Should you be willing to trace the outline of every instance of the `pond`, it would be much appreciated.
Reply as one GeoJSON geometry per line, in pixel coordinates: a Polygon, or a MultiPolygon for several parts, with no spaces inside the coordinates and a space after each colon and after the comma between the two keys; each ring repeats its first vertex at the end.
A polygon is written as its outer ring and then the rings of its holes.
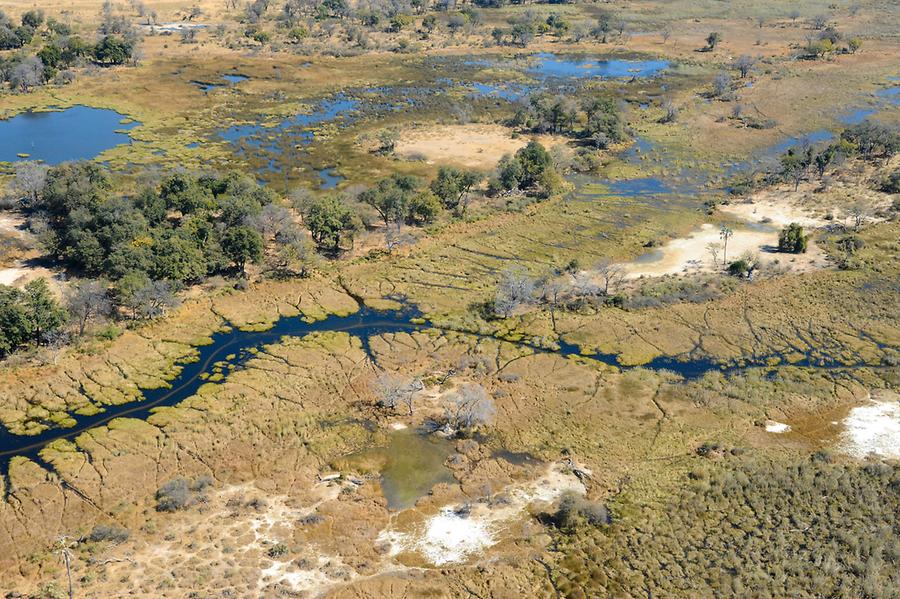
{"type": "Polygon", "coordinates": [[[621,78],[644,78],[656,76],[669,68],[670,62],[663,60],[588,59],[582,58],[567,58],[548,53],[535,54],[536,63],[526,69],[530,73],[545,78],[571,79],[592,78],[602,78],[606,79],[621,78]]]}
{"type": "Polygon", "coordinates": [[[389,433],[386,446],[371,448],[345,458],[351,467],[354,463],[369,464],[374,463],[379,465],[381,488],[391,510],[402,510],[413,506],[417,500],[425,495],[437,484],[456,482],[451,472],[444,463],[454,450],[454,446],[452,442],[444,438],[411,429],[404,429],[389,433]]]}
{"type": "Polygon", "coordinates": [[[228,83],[232,87],[245,80],[250,79],[247,76],[238,74],[226,74],[221,76],[221,79],[226,81],[229,83],[209,82],[197,80],[192,80],[191,83],[199,87],[202,91],[207,92],[221,87],[225,87],[228,83]]]}
{"type": "Polygon", "coordinates": [[[236,125],[222,131],[218,135],[223,139],[230,142],[237,148],[239,154],[243,153],[245,148],[267,151],[279,157],[287,146],[299,145],[309,145],[315,138],[315,132],[307,130],[311,127],[329,122],[348,115],[358,107],[358,101],[340,96],[319,103],[311,113],[296,115],[282,121],[271,127],[256,124],[236,125]]]}
{"type": "Polygon", "coordinates": [[[345,179],[332,168],[319,169],[318,174],[320,181],[319,189],[328,190],[335,188],[345,179]]]}
{"type": "Polygon", "coordinates": [[[878,90],[875,94],[878,99],[894,106],[900,106],[900,86],[892,87],[878,90]]]}
{"type": "Polygon", "coordinates": [[[512,59],[494,58],[474,58],[464,61],[465,65],[473,67],[521,69],[530,75],[542,80],[554,79],[571,80],[597,78],[610,79],[655,77],[671,67],[669,61],[652,59],[646,60],[632,59],[599,58],[579,56],[566,56],[553,53],[537,53],[512,59]]]}
{"type": "Polygon", "coordinates": [[[122,123],[127,117],[113,110],[88,107],[81,105],[62,110],[25,112],[6,120],[0,120],[0,162],[12,162],[20,160],[39,160],[51,165],[74,160],[90,160],[106,150],[131,141],[127,131],[139,126],[139,122],[133,121],[122,123]]]}

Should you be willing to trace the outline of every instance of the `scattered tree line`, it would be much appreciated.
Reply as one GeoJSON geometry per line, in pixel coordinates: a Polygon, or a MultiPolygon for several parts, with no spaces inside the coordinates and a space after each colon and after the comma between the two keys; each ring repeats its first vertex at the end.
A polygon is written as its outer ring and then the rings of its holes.
{"type": "MultiPolygon", "coordinates": [[[[347,54],[369,49],[380,42],[372,40],[372,35],[378,33],[388,34],[390,50],[402,52],[415,50],[409,36],[400,37],[392,34],[414,34],[421,40],[432,39],[435,32],[442,31],[452,39],[461,34],[481,34],[487,43],[525,47],[538,36],[547,35],[579,41],[590,38],[606,43],[616,31],[621,38],[625,33],[627,22],[608,11],[599,11],[596,19],[571,20],[564,14],[529,9],[506,20],[507,26],[484,27],[488,20],[482,13],[510,4],[522,4],[503,0],[478,0],[468,3],[457,0],[367,0],[363,2],[351,2],[347,0],[254,0],[244,3],[237,0],[227,0],[226,4],[242,24],[241,38],[260,44],[268,44],[277,49],[284,44],[303,44],[307,53],[317,44],[325,45],[318,50],[335,54],[347,54]],[[266,27],[267,23],[274,23],[274,27],[266,27]]],[[[216,35],[224,38],[225,28],[220,25],[216,35]]],[[[185,34],[186,41],[193,41],[193,35],[185,34]]],[[[545,4],[565,4],[552,1],[545,4]]]]}
{"type": "MultiPolygon", "coordinates": [[[[453,392],[444,395],[442,402],[442,415],[432,423],[446,432],[462,436],[468,436],[481,426],[490,424],[496,412],[493,400],[482,385],[477,383],[468,382],[460,384],[453,392]]],[[[377,407],[391,411],[403,410],[409,416],[413,415],[418,394],[425,389],[421,378],[403,376],[382,371],[377,378],[374,384],[377,407]]]]}
{"type": "Polygon", "coordinates": [[[527,105],[520,108],[512,119],[512,124],[537,133],[551,132],[589,141],[593,145],[598,148],[606,148],[611,144],[623,142],[627,137],[618,104],[613,98],[602,96],[591,96],[579,102],[570,96],[539,93],[530,96],[527,105]]]}
{"type": "Polygon", "coordinates": [[[900,135],[896,128],[870,120],[866,120],[843,130],[839,138],[834,142],[818,147],[806,142],[790,149],[781,156],[779,173],[782,180],[792,182],[796,191],[799,187],[800,183],[814,174],[822,181],[829,169],[842,164],[846,159],[854,156],[869,162],[890,160],[900,149],[900,135]]]}
{"type": "Polygon", "coordinates": [[[73,34],[69,26],[53,19],[45,19],[42,11],[33,10],[23,14],[21,25],[15,28],[6,15],[0,10],[0,50],[20,50],[8,57],[0,57],[0,82],[6,82],[15,91],[25,92],[49,82],[64,84],[74,80],[75,74],[74,69],[90,64],[109,66],[126,64],[134,58],[138,37],[128,22],[105,19],[100,29],[100,38],[95,42],[89,42],[73,34]],[[25,48],[37,40],[45,40],[41,48],[29,50],[25,48]]]}
{"type": "Polygon", "coordinates": [[[854,54],[859,51],[863,44],[862,40],[858,37],[847,38],[833,26],[827,24],[827,17],[816,17],[813,26],[814,31],[806,37],[806,44],[799,57],[812,60],[823,58],[837,53],[842,54],[854,54]]]}
{"type": "MultiPolygon", "coordinates": [[[[363,219],[368,211],[372,211],[385,230],[387,249],[391,250],[405,239],[400,232],[404,225],[421,226],[434,222],[444,211],[464,218],[470,205],[473,192],[486,178],[481,172],[442,166],[435,177],[427,184],[418,177],[401,174],[393,174],[381,179],[355,196],[343,195],[314,196],[308,193],[295,194],[294,205],[301,214],[314,242],[322,251],[332,254],[352,248],[356,234],[363,228],[363,219]]],[[[526,196],[546,197],[560,189],[561,181],[549,152],[537,141],[532,141],[513,155],[503,156],[494,174],[489,177],[486,190],[489,195],[522,194],[526,196]]]]}
{"type": "Polygon", "coordinates": [[[554,268],[537,276],[532,275],[524,268],[518,265],[507,268],[500,274],[493,300],[483,307],[482,317],[507,319],[533,306],[542,306],[549,311],[554,330],[556,326],[556,315],[559,310],[577,310],[598,301],[603,305],[620,307],[624,306],[625,296],[618,294],[625,279],[626,271],[623,265],[605,259],[597,262],[590,268],[584,269],[574,260],[563,268],[554,268]]]}
{"type": "Polygon", "coordinates": [[[212,274],[243,273],[246,263],[261,260],[264,241],[282,234],[292,221],[286,211],[272,204],[274,195],[251,179],[234,173],[224,176],[177,173],[164,179],[159,185],[145,187],[132,196],[112,193],[112,182],[103,166],[88,162],[75,162],[53,167],[47,171],[43,184],[23,205],[29,215],[32,229],[39,237],[48,252],[73,272],[88,277],[105,277],[118,285],[163,280],[179,285],[195,283],[212,274]]]}

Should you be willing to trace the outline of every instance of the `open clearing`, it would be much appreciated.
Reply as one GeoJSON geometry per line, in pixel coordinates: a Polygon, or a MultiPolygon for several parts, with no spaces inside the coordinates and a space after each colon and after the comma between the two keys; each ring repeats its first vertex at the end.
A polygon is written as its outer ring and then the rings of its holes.
{"type": "Polygon", "coordinates": [[[407,159],[423,159],[432,164],[450,164],[480,170],[488,170],[494,167],[504,155],[511,155],[526,145],[530,139],[536,139],[549,148],[565,143],[563,138],[548,136],[521,136],[513,137],[509,128],[499,125],[475,124],[464,125],[444,125],[416,128],[403,131],[396,148],[397,155],[407,159]]]}

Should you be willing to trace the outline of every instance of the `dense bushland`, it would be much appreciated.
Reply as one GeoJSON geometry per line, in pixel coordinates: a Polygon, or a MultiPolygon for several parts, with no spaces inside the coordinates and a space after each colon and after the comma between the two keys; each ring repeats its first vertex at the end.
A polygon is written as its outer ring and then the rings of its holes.
{"type": "Polygon", "coordinates": [[[557,587],[567,597],[640,596],[677,597],[720,596],[787,597],[895,597],[900,584],[900,466],[884,464],[832,463],[828,455],[818,454],[807,460],[788,463],[716,452],[717,462],[706,460],[690,473],[679,496],[658,511],[648,510],[601,529],[587,523],[558,532],[559,567],[554,574],[557,587]]]}

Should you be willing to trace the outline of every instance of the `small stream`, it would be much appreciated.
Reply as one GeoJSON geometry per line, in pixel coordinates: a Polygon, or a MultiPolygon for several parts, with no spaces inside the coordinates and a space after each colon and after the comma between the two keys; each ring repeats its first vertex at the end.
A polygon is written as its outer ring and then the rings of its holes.
{"type": "MultiPolygon", "coordinates": [[[[234,329],[213,334],[210,344],[197,347],[197,359],[179,362],[180,371],[167,387],[144,390],[141,399],[126,404],[103,406],[104,412],[89,416],[72,415],[77,424],[70,428],[50,428],[35,436],[14,435],[0,428],[0,458],[23,456],[42,463],[39,451],[56,439],[70,439],[92,428],[104,425],[113,419],[123,417],[147,419],[157,407],[175,405],[194,395],[203,384],[210,384],[209,376],[218,372],[230,372],[240,368],[255,355],[255,351],[284,337],[302,337],[314,333],[347,332],[361,339],[363,349],[374,363],[375,359],[369,344],[371,338],[386,334],[433,329],[485,337],[480,334],[451,329],[441,329],[425,320],[417,309],[411,307],[382,311],[364,307],[349,316],[332,315],[322,320],[308,322],[299,317],[282,317],[268,330],[259,332],[234,329]]],[[[771,364],[773,356],[760,356],[737,363],[724,364],[707,357],[687,356],[660,356],[641,366],[646,369],[670,371],[686,379],[695,379],[713,371],[728,373],[749,367],[777,368],[771,364]]],[[[582,353],[580,346],[559,339],[557,349],[549,349],[530,342],[499,340],[539,352],[555,353],[563,357],[581,356],[621,369],[631,369],[621,365],[616,354],[598,353],[582,353]]],[[[866,364],[845,364],[823,360],[819,357],[809,356],[791,365],[801,367],[830,368],[860,367],[866,364]]]]}

